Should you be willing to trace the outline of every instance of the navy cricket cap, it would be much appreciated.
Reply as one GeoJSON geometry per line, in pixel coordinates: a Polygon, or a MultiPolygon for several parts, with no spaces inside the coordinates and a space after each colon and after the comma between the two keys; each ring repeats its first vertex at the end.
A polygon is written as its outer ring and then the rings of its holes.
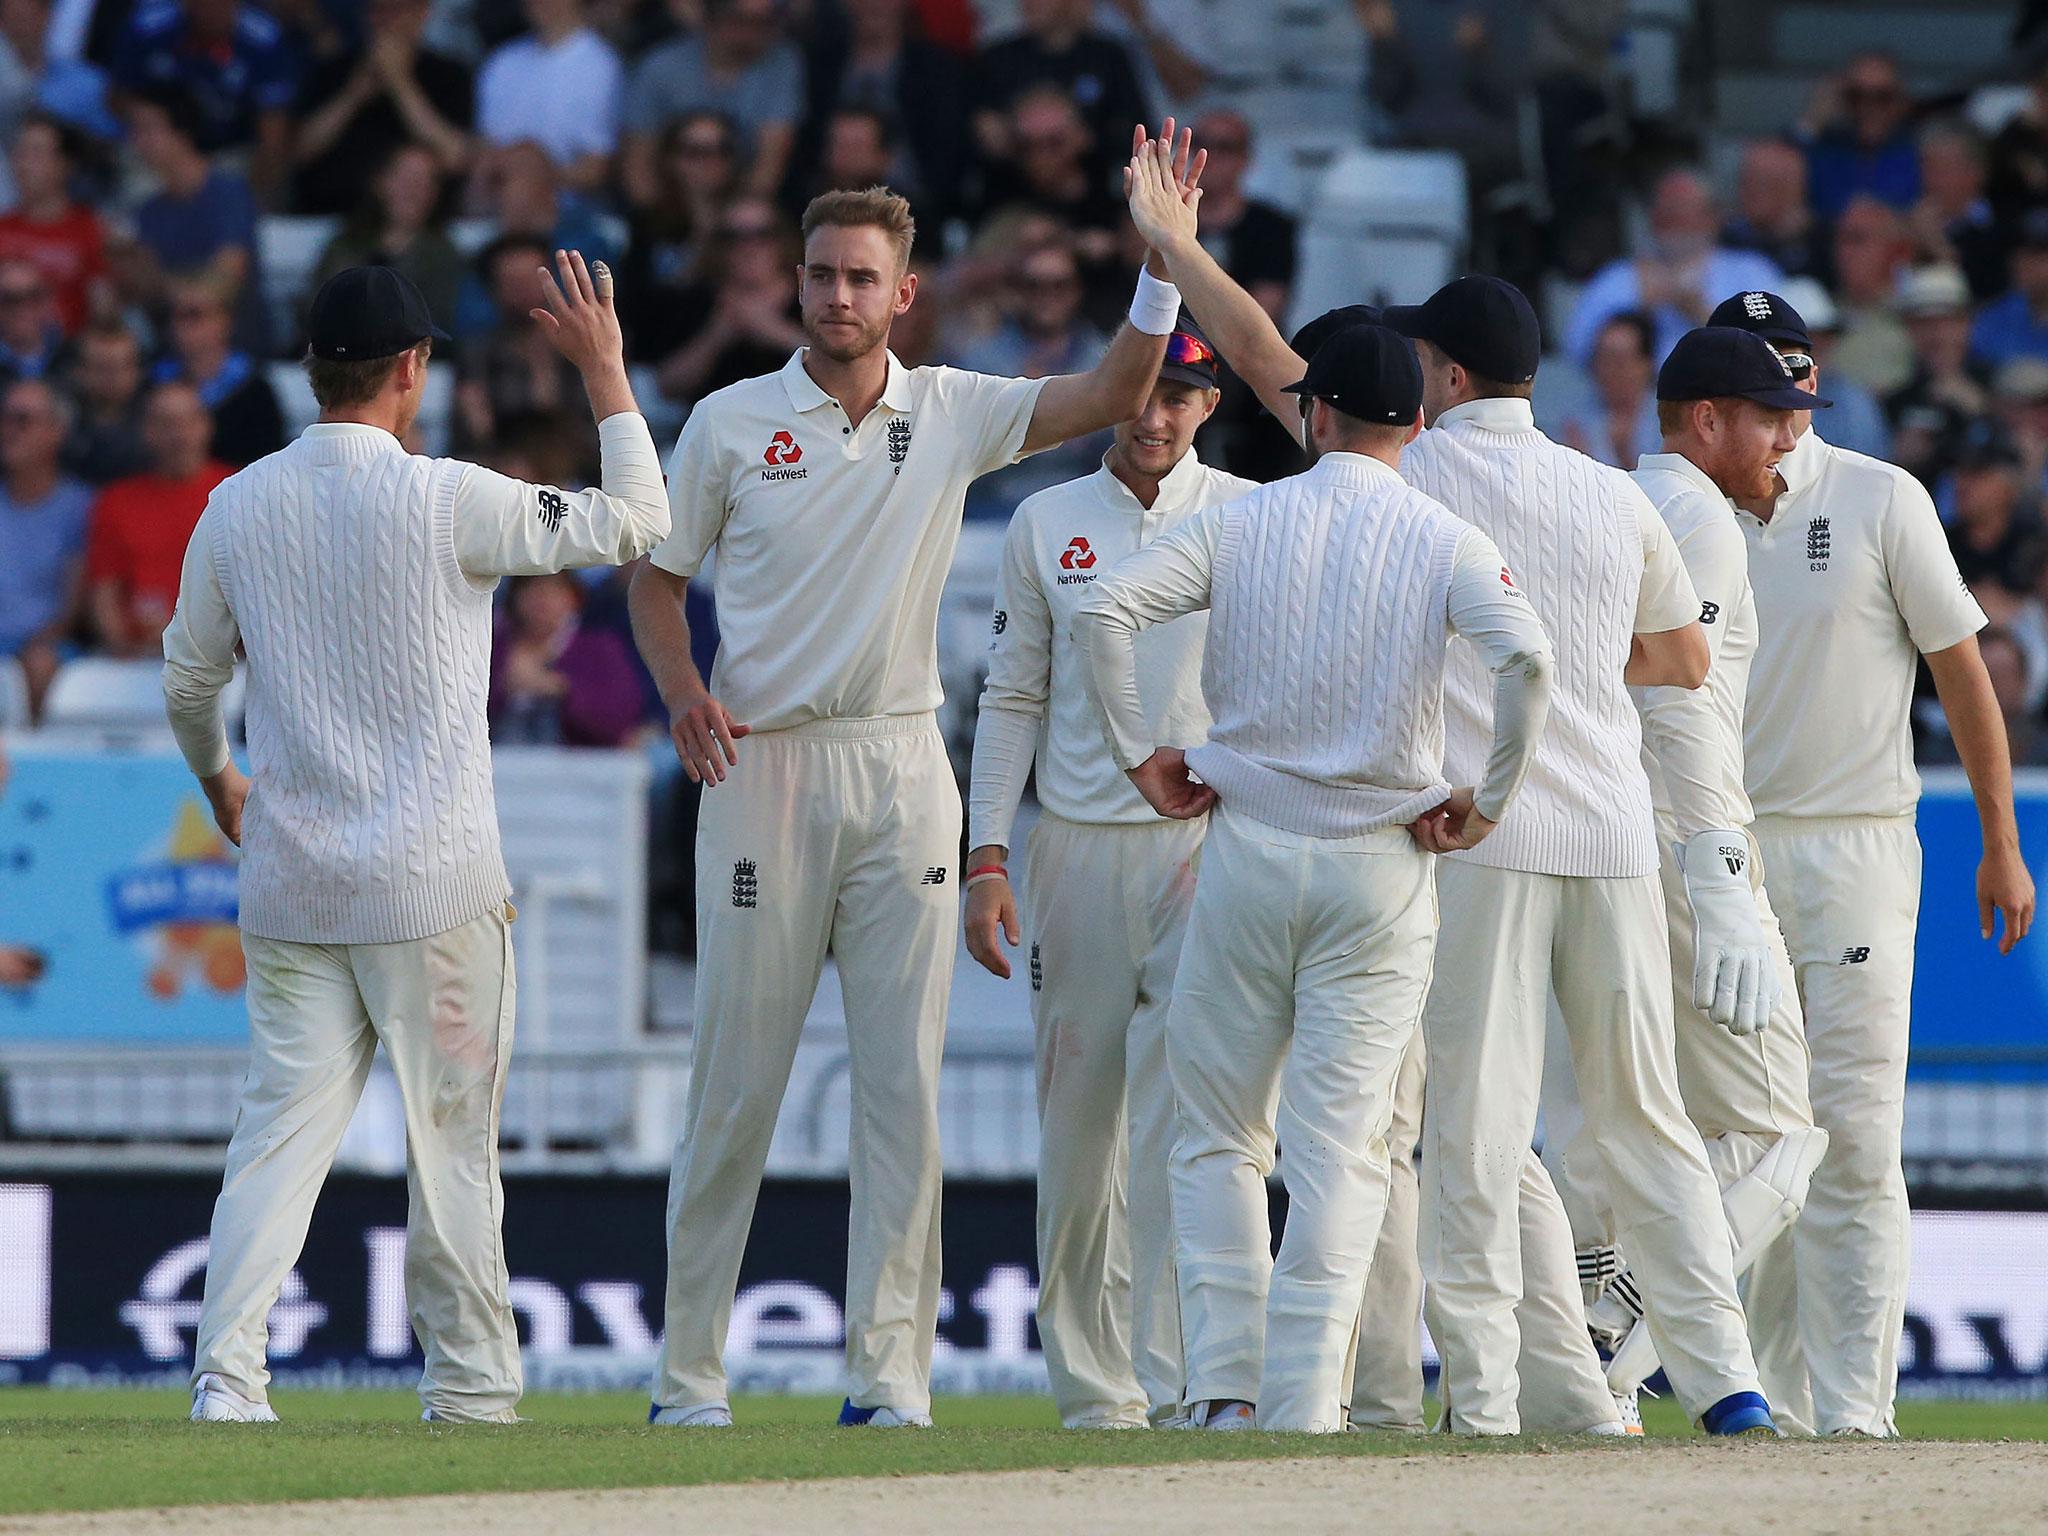
{"type": "Polygon", "coordinates": [[[1183,309],[1178,317],[1174,331],[1169,335],[1163,361],[1157,375],[1161,379],[1181,382],[1212,390],[1219,388],[1219,362],[1217,354],[1197,324],[1183,309]]]}
{"type": "Polygon", "coordinates": [[[1533,380],[1540,362],[1541,334],[1537,317],[1527,298],[1512,284],[1495,277],[1473,274],[1444,285],[1421,305],[1387,307],[1383,324],[1409,337],[1430,342],[1469,372],[1496,383],[1517,384],[1533,380]]]}
{"type": "Polygon", "coordinates": [[[1796,387],[1790,369],[1762,335],[1729,326],[1711,325],[1689,331],[1679,339],[1662,365],[1657,378],[1657,400],[1679,402],[1733,397],[1743,399],[1774,409],[1803,410],[1826,407],[1832,403],[1796,387]]]}
{"type": "Polygon", "coordinates": [[[1753,333],[1770,342],[1788,344],[1810,351],[1812,343],[1807,323],[1796,309],[1780,296],[1763,290],[1749,290],[1724,299],[1709,315],[1707,325],[1713,327],[1732,327],[1753,333]]]}
{"type": "Polygon", "coordinates": [[[310,310],[308,328],[310,351],[318,359],[341,362],[361,362],[396,356],[426,339],[446,341],[451,338],[434,324],[426,300],[411,280],[397,270],[383,266],[356,266],[334,274],[317,291],[310,310]]]}
{"type": "Polygon", "coordinates": [[[1351,304],[1330,309],[1306,323],[1296,332],[1290,344],[1293,351],[1304,359],[1309,359],[1338,331],[1360,324],[1380,325],[1385,323],[1382,310],[1377,306],[1365,304],[1351,304]]]}
{"type": "Polygon", "coordinates": [[[1377,424],[1407,424],[1415,422],[1422,403],[1423,383],[1420,367],[1408,342],[1395,331],[1376,324],[1344,327],[1323,344],[1308,361],[1305,378],[1286,388],[1286,392],[1323,400],[1348,416],[1377,424]]]}

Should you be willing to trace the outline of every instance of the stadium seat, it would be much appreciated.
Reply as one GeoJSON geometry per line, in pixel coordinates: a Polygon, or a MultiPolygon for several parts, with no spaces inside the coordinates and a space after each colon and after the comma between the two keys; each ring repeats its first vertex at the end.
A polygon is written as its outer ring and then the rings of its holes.
{"type": "Polygon", "coordinates": [[[273,340],[282,345],[301,334],[299,317],[303,303],[310,297],[312,278],[325,249],[339,229],[340,221],[332,216],[265,215],[257,226],[257,266],[262,278],[273,340]]]}
{"type": "Polygon", "coordinates": [[[1254,143],[1254,159],[1247,169],[1244,186],[1246,195],[1269,203],[1300,219],[1306,218],[1320,179],[1346,154],[1361,148],[1359,135],[1353,131],[1305,128],[1287,131],[1259,133],[1254,143]]]}
{"type": "Polygon", "coordinates": [[[27,681],[20,663],[14,656],[0,657],[0,730],[23,730],[29,725],[29,701],[27,681]]]}
{"type": "Polygon", "coordinates": [[[1356,302],[1418,303],[1460,270],[1467,239],[1468,202],[1462,162],[1450,152],[1356,148],[1341,155],[1322,176],[1302,223],[1290,329],[1332,306],[1356,302]]]}
{"type": "MultiPolygon", "coordinates": [[[[45,700],[41,730],[49,733],[93,735],[110,745],[129,745],[169,735],[162,686],[163,665],[160,660],[84,657],[66,663],[56,674],[45,700]]],[[[231,735],[238,735],[246,694],[246,677],[239,666],[224,693],[223,703],[231,735]]]]}

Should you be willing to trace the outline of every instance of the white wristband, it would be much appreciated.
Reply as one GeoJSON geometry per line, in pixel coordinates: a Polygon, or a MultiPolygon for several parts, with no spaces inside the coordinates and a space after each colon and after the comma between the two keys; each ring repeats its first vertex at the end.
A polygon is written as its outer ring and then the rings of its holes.
{"type": "Polygon", "coordinates": [[[1181,299],[1177,286],[1154,278],[1149,271],[1141,268],[1128,319],[1133,328],[1148,335],[1161,336],[1172,334],[1178,319],[1181,299]]]}

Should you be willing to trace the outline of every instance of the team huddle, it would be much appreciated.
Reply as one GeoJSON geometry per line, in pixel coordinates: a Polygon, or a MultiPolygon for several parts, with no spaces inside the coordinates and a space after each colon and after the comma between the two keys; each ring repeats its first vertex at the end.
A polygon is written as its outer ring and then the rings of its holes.
{"type": "Polygon", "coordinates": [[[543,324],[587,381],[605,452],[603,485],[575,495],[402,454],[432,322],[379,278],[314,308],[312,364],[323,424],[222,487],[193,541],[165,674],[183,749],[243,855],[255,1057],[217,1211],[194,1377],[194,1419],[268,1419],[263,1328],[379,1039],[399,1069],[414,1177],[407,1278],[432,1420],[509,1421],[522,1385],[498,1227],[496,1126],[511,1038],[510,910],[490,802],[481,677],[495,576],[652,554],[630,589],[633,626],[703,800],[697,850],[699,968],[687,1120],[670,1183],[668,1281],[651,1423],[715,1428],[733,1422],[721,1352],[776,1115],[827,953],[843,978],[852,1085],[844,1424],[927,1425],[939,1293],[939,1071],[963,886],[968,953],[999,977],[1028,972],[1041,1126],[1038,1325],[1060,1417],[1070,1428],[1423,1429],[1419,1315],[1441,1353],[1442,1428],[1469,1435],[1640,1433],[1637,1391],[1660,1368],[1689,1419],[1711,1433],[1892,1435],[1910,1231],[1900,1147],[1919,867],[1908,707],[1925,657],[1982,816],[1981,931],[2010,951],[2032,921],[2001,717],[1974,638],[1983,625],[1926,495],[1903,470],[1829,446],[1809,423],[1827,405],[1799,315],[1771,293],[1733,294],[1672,350],[1657,379],[1662,448],[1626,475],[1552,442],[1534,424],[1538,320],[1511,284],[1467,276],[1415,306],[1332,310],[1288,341],[1199,243],[1201,154],[1171,125],[1133,140],[1129,210],[1150,251],[1124,328],[1089,372],[1028,381],[899,364],[888,331],[915,299],[909,206],[883,189],[820,196],[804,217],[803,347],[781,369],[700,401],[668,462],[666,505],[618,352],[608,277],[564,255],[543,324]],[[937,725],[936,615],[970,481],[1031,453],[1112,426],[1101,469],[1026,499],[1008,527],[965,819],[937,725]],[[1261,487],[1202,464],[1192,448],[1227,364],[1313,459],[1307,472],[1261,487]],[[238,641],[247,652],[255,797],[228,757],[218,706],[238,641]],[[692,663],[683,590],[708,562],[716,572],[721,646],[709,680],[692,663]],[[374,577],[394,549],[431,597],[422,618],[374,577]],[[1013,875],[1017,813],[1034,773],[1040,810],[1013,875]],[[1266,1194],[1276,1165],[1289,1200],[1276,1256],[1266,1194]]]}

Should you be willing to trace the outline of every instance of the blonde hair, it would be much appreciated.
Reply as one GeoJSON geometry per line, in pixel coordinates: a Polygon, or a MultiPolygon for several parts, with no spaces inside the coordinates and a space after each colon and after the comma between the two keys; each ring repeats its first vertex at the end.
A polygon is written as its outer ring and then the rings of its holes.
{"type": "Polygon", "coordinates": [[[895,247],[899,272],[906,269],[915,234],[915,222],[907,199],[884,186],[876,185],[864,189],[827,191],[813,198],[804,211],[801,230],[805,245],[815,230],[826,226],[850,228],[874,227],[881,230],[895,247]]]}

